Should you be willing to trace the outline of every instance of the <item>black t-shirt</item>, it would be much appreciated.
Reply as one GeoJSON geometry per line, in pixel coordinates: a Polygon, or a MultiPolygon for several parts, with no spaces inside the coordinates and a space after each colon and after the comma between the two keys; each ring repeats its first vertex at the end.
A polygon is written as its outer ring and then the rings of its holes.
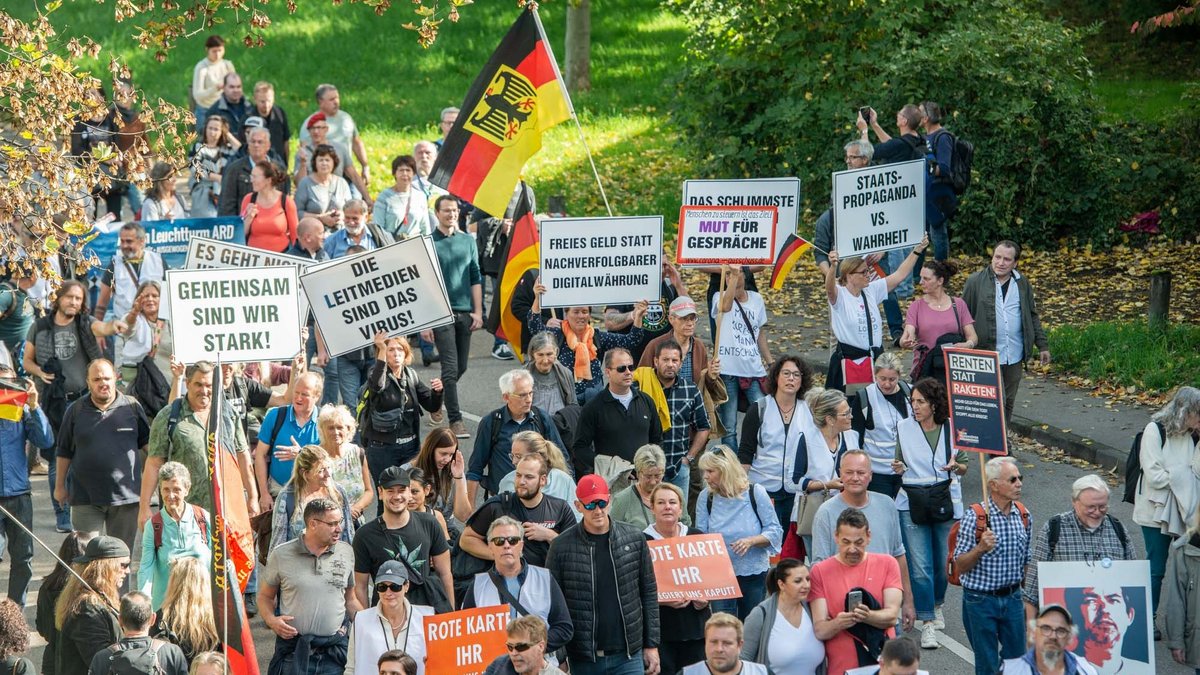
{"type": "MultiPolygon", "coordinates": [[[[354,572],[373,575],[383,563],[390,560],[403,560],[412,573],[407,597],[411,603],[434,606],[439,612],[450,610],[440,579],[435,573],[431,573],[430,559],[449,550],[443,532],[435,517],[428,513],[409,512],[410,517],[406,526],[396,529],[387,529],[381,516],[369,522],[355,532],[352,545],[355,557],[354,572]]],[[[372,591],[372,605],[378,601],[377,595],[372,591]]]]}
{"type": "MultiPolygon", "coordinates": [[[[650,302],[642,323],[644,334],[642,342],[631,353],[634,363],[638,363],[647,344],[652,340],[670,331],[671,327],[668,320],[668,309],[671,302],[679,295],[676,289],[664,280],[661,289],[661,297],[650,302]]],[[[605,310],[612,309],[618,312],[630,312],[635,308],[631,303],[622,305],[608,305],[605,310]]],[[[612,332],[626,334],[632,329],[632,324],[623,328],[612,332]]]]}
{"type": "Polygon", "coordinates": [[[253,410],[257,408],[267,408],[271,399],[273,392],[255,379],[236,375],[226,392],[226,401],[232,408],[237,419],[242,421],[245,433],[252,447],[255,445],[261,425],[261,419],[253,410]]]}
{"type": "Polygon", "coordinates": [[[627,646],[622,621],[616,619],[620,617],[620,609],[616,573],[609,543],[611,531],[597,536],[583,529],[582,534],[592,545],[594,577],[594,632],[595,648],[606,652],[625,650],[627,646]]]}
{"type": "MultiPolygon", "coordinates": [[[[566,501],[543,493],[541,502],[533,508],[526,507],[524,503],[514,495],[499,495],[488,500],[468,519],[467,526],[482,537],[486,538],[488,529],[493,521],[503,515],[507,515],[523,523],[529,522],[543,525],[560,534],[576,524],[572,508],[566,501]]],[[[550,543],[525,539],[523,558],[530,564],[544,567],[550,543]]]]}
{"type": "Polygon", "coordinates": [[[917,134],[905,134],[904,136],[894,137],[883,143],[874,146],[873,163],[878,165],[923,159],[925,155],[925,148],[923,140],[917,134]]]}

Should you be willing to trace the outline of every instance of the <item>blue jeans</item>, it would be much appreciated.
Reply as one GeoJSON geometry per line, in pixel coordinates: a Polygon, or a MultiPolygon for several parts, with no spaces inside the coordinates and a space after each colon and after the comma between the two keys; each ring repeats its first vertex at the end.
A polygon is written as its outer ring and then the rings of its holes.
{"type": "MultiPolygon", "coordinates": [[[[738,396],[743,394],[739,391],[738,377],[721,374],[721,377],[729,395],[729,400],[717,407],[717,416],[726,430],[726,434],[722,437],[721,442],[737,452],[737,436],[736,431],[738,407],[738,396]]],[[[748,390],[743,393],[752,405],[765,396],[757,380],[753,380],[748,390]]]]}
{"type": "Polygon", "coordinates": [[[774,509],[777,517],[778,522],[786,534],[790,523],[790,519],[795,503],[796,497],[796,493],[787,492],[786,488],[782,488],[778,491],[768,493],[773,502],[774,509]]]}
{"type": "Polygon", "coordinates": [[[202,140],[204,137],[204,130],[207,114],[207,108],[196,106],[194,109],[194,113],[196,120],[196,129],[202,140]]]}
{"type": "Polygon", "coordinates": [[[628,658],[623,654],[615,654],[599,657],[593,662],[572,659],[570,663],[572,675],[642,675],[645,671],[644,667],[642,650],[639,649],[628,658]]]}
{"type": "Polygon", "coordinates": [[[682,504],[685,510],[689,499],[690,479],[690,465],[681,462],[677,468],[675,476],[666,481],[676,486],[682,491],[683,497],[682,504]]]}
{"type": "Polygon", "coordinates": [[[10,559],[10,570],[8,583],[7,596],[19,606],[24,607],[30,582],[32,578],[33,538],[18,523],[31,530],[33,526],[33,511],[31,493],[9,497],[0,497],[0,503],[14,518],[0,514],[0,552],[6,551],[10,559]]]}
{"type": "Polygon", "coordinates": [[[948,581],[945,561],[948,553],[947,539],[954,521],[929,525],[918,525],[913,523],[908,510],[899,511],[902,537],[906,552],[912,590],[917,618],[923,621],[931,621],[935,619],[934,608],[944,601],[948,581]]]}
{"type": "Polygon", "coordinates": [[[1163,534],[1159,528],[1142,526],[1142,530],[1147,557],[1150,562],[1151,588],[1153,611],[1157,613],[1166,564],[1172,539],[1169,535],[1163,534]]]}
{"type": "Polygon", "coordinates": [[[928,229],[935,260],[948,260],[949,249],[948,220],[943,219],[937,224],[930,223],[928,229]]]}
{"type": "MultiPolygon", "coordinates": [[[[912,246],[899,249],[894,249],[886,253],[886,268],[889,273],[894,272],[898,269],[903,261],[912,251],[912,246]]],[[[914,290],[914,283],[912,277],[905,277],[897,286],[892,293],[898,298],[910,298],[914,290]]]]}
{"type": "Polygon", "coordinates": [[[995,675],[999,670],[1001,659],[1019,658],[1026,651],[1026,633],[1023,601],[1020,590],[1003,597],[988,596],[963,588],[963,622],[969,641],[974,652],[976,675],[995,675]]]}
{"type": "Polygon", "coordinates": [[[373,364],[372,360],[358,360],[339,355],[336,359],[335,371],[337,375],[336,386],[340,393],[343,402],[350,410],[352,414],[357,414],[356,408],[358,404],[359,391],[366,380],[367,373],[373,364]]]}
{"type": "Polygon", "coordinates": [[[716,600],[711,603],[712,612],[726,612],[734,615],[743,621],[751,610],[763,601],[766,596],[766,583],[767,571],[759,574],[743,576],[738,574],[737,579],[742,593],[742,597],[735,599],[716,600]]]}

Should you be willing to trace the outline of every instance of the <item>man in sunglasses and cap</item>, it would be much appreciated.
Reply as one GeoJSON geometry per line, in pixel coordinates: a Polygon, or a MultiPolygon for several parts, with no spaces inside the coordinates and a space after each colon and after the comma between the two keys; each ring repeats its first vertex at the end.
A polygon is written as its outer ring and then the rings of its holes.
{"type": "Polygon", "coordinates": [[[546,566],[566,596],[575,633],[566,647],[573,675],[605,675],[633,672],[657,675],[660,671],[658,648],[661,641],[657,589],[650,553],[644,534],[636,527],[611,519],[608,512],[611,501],[610,488],[601,476],[590,474],[582,477],[577,484],[575,506],[584,515],[578,526],[566,531],[551,543],[546,566]]]}

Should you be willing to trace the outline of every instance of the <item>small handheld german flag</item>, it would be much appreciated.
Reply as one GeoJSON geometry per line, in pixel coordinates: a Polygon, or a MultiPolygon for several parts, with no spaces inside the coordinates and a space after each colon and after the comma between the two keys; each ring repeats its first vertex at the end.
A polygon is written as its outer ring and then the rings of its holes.
{"type": "Polygon", "coordinates": [[[781,289],[786,278],[801,256],[807,252],[813,245],[809,242],[791,233],[786,241],[775,262],[770,282],[770,287],[775,290],[781,289]]]}
{"type": "Polygon", "coordinates": [[[22,419],[24,408],[28,398],[28,392],[23,389],[19,383],[8,380],[0,380],[0,419],[19,423],[22,419]]]}

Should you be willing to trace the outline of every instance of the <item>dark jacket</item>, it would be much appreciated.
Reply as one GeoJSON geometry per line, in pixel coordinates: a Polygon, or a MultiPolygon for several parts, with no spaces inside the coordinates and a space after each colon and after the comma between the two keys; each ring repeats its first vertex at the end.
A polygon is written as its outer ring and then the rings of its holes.
{"type": "Polygon", "coordinates": [[[634,455],[638,448],[646,444],[662,444],[661,422],[653,400],[634,386],[634,398],[627,409],[612,394],[607,386],[583,406],[572,454],[576,469],[576,477],[593,473],[595,456],[599,454],[621,457],[632,463],[634,455]]]}
{"type": "Polygon", "coordinates": [[[360,414],[359,427],[362,440],[390,444],[401,438],[414,434],[420,440],[420,421],[422,409],[431,413],[440,410],[443,399],[443,392],[433,390],[419,378],[418,374],[410,367],[405,366],[403,382],[392,374],[385,361],[374,359],[368,373],[365,389],[374,400],[369,400],[360,414]],[[394,430],[388,431],[378,428],[383,421],[395,422],[394,430]],[[402,408],[401,419],[397,422],[391,418],[402,408]]]}
{"type": "Polygon", "coordinates": [[[67,617],[58,635],[55,671],[56,675],[87,675],[93,657],[97,653],[115,643],[122,637],[116,613],[106,606],[89,603],[83,603],[76,614],[67,617]]]}
{"type": "Polygon", "coordinates": [[[246,95],[237,103],[232,103],[222,94],[213,105],[208,108],[207,113],[209,117],[217,116],[226,119],[231,134],[238,137],[244,142],[244,136],[242,126],[246,118],[258,114],[253,104],[246,95]]]}
{"type": "MultiPolygon", "coordinates": [[[[624,628],[628,656],[642,649],[659,647],[661,642],[658,597],[651,556],[644,534],[635,527],[610,518],[610,552],[618,585],[617,605],[619,618],[624,628]]],[[[574,636],[567,646],[569,658],[590,662],[595,662],[595,627],[596,599],[594,595],[594,576],[592,546],[584,532],[583,525],[579,524],[563,533],[552,542],[547,560],[547,567],[563,591],[574,627],[574,636]]]]}
{"type": "MultiPolygon", "coordinates": [[[[154,648],[153,640],[159,640],[156,654],[159,669],[155,671],[146,673],[146,675],[187,675],[189,664],[181,648],[177,645],[159,638],[139,637],[135,638],[122,638],[114,646],[120,645],[120,650],[154,648]]],[[[116,653],[111,649],[105,649],[94,656],[88,675],[108,675],[111,671],[111,657],[116,653]]]]}
{"type": "Polygon", "coordinates": [[[536,431],[562,451],[565,457],[570,457],[570,449],[565,446],[551,417],[543,409],[533,406],[521,424],[516,424],[506,404],[491,412],[481,419],[475,435],[474,448],[467,469],[467,478],[482,483],[490,494],[497,494],[501,479],[515,469],[511,457],[511,440],[513,435],[522,431],[536,431]],[[486,467],[487,475],[483,473],[486,467]]]}
{"type": "MultiPolygon", "coordinates": [[[[240,216],[241,203],[244,197],[253,192],[250,180],[251,172],[253,167],[248,155],[235,159],[228,164],[222,174],[221,191],[218,207],[218,215],[223,216],[240,216]]],[[[285,194],[290,194],[290,181],[284,180],[279,189],[285,194]]],[[[269,160],[279,162],[275,157],[268,155],[269,160]]],[[[281,168],[286,172],[285,165],[281,164],[281,168]]]]}
{"type": "MultiPolygon", "coordinates": [[[[529,342],[532,336],[529,326],[529,313],[533,303],[536,298],[533,289],[534,283],[540,274],[540,270],[535,268],[527,271],[519,280],[513,292],[510,304],[513,316],[517,317],[521,322],[521,352],[527,355],[529,342]]],[[[541,309],[541,315],[544,322],[552,318],[565,319],[565,309],[541,309]]]]}
{"type": "MultiPolygon", "coordinates": [[[[251,115],[263,118],[270,135],[272,151],[282,159],[284,167],[289,167],[289,143],[291,131],[286,113],[280,106],[274,105],[267,116],[263,117],[255,105],[252,110],[251,115]]],[[[240,138],[245,148],[245,128],[240,138]]]]}
{"type": "MultiPolygon", "coordinates": [[[[970,275],[965,284],[962,296],[975,322],[974,326],[978,340],[977,349],[995,350],[996,345],[996,323],[995,290],[996,277],[990,265],[970,275]]],[[[1032,287],[1027,276],[1023,275],[1018,276],[1015,272],[1011,278],[1015,282],[1020,296],[1021,324],[1024,347],[1024,359],[1028,359],[1035,354],[1034,347],[1040,350],[1048,350],[1048,341],[1042,326],[1032,287]]]]}

